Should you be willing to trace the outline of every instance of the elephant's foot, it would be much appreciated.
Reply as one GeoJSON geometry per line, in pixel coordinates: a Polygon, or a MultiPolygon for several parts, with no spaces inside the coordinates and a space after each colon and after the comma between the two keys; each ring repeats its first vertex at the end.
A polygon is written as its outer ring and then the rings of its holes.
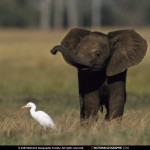
{"type": "Polygon", "coordinates": [[[80,122],[82,127],[90,126],[98,120],[99,116],[97,115],[89,115],[91,116],[86,116],[82,117],[84,116],[81,117],[80,122]]]}
{"type": "Polygon", "coordinates": [[[114,125],[121,125],[122,121],[122,117],[124,116],[120,115],[122,116],[110,116],[107,114],[106,113],[105,120],[107,123],[110,123],[114,125]]]}

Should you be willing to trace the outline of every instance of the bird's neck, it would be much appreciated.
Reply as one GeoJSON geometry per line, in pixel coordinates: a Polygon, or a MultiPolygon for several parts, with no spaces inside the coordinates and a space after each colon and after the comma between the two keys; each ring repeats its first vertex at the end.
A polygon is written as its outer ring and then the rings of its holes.
{"type": "Polygon", "coordinates": [[[35,113],[36,107],[35,106],[31,108],[30,111],[31,115],[35,113]]]}

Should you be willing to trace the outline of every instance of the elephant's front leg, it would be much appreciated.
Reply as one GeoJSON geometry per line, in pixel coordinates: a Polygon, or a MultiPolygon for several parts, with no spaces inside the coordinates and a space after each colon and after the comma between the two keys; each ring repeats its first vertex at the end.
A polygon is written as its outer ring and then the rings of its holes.
{"type": "Polygon", "coordinates": [[[89,93],[83,94],[80,93],[80,110],[81,110],[80,114],[81,120],[82,121],[88,120],[90,118],[96,120],[97,120],[98,116],[99,106],[100,101],[99,103],[99,91],[94,91],[89,93]]]}
{"type": "Polygon", "coordinates": [[[80,104],[80,113],[81,121],[86,120],[90,119],[88,118],[95,119],[95,121],[98,117],[98,113],[100,106],[101,102],[99,93],[99,89],[103,82],[104,82],[105,78],[106,77],[104,72],[97,71],[93,72],[87,71],[79,71],[78,74],[79,86],[80,104]]]}
{"type": "Polygon", "coordinates": [[[125,82],[126,72],[121,73],[120,75],[112,77],[108,80],[109,84],[109,96],[108,100],[105,105],[106,105],[107,112],[106,116],[106,120],[110,120],[115,119],[121,120],[124,112],[124,107],[126,99],[126,91],[125,82]]]}

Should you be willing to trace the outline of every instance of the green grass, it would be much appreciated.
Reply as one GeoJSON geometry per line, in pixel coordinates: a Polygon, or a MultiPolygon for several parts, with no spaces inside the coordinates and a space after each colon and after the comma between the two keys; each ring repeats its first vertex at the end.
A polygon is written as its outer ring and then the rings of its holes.
{"type": "MultiPolygon", "coordinates": [[[[49,53],[50,49],[61,41],[64,36],[68,31],[66,30],[63,31],[59,30],[55,31],[49,30],[1,30],[0,31],[0,138],[0,145],[149,145],[150,143],[150,73],[149,69],[150,63],[149,59],[150,55],[149,50],[144,60],[139,65],[129,68],[127,79],[127,99],[123,121],[121,126],[119,128],[113,121],[111,124],[107,124],[104,120],[105,113],[103,114],[99,113],[99,120],[93,126],[84,128],[80,127],[78,90],[77,75],[76,69],[65,63],[60,53],[54,56],[49,53]],[[37,108],[48,112],[56,124],[57,130],[53,131],[51,130],[44,132],[41,128],[31,117],[28,109],[22,111],[21,106],[25,105],[28,101],[32,101],[37,104],[37,108]]],[[[147,41],[149,45],[150,42],[150,36],[148,33],[149,29],[136,29],[147,41]]],[[[101,31],[106,33],[118,29],[116,28],[103,28],[101,31]]]]}

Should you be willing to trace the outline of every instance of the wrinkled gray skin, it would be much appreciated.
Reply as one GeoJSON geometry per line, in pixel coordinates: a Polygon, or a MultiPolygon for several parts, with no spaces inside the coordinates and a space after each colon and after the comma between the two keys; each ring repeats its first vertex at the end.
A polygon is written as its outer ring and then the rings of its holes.
{"type": "Polygon", "coordinates": [[[90,118],[97,120],[98,116],[98,111],[101,110],[101,112],[104,105],[107,111],[106,116],[106,120],[121,119],[123,115],[126,98],[126,77],[127,69],[132,66],[136,65],[141,62],[145,55],[147,50],[147,44],[146,40],[141,37],[138,33],[133,30],[121,30],[110,32],[106,34],[99,32],[93,32],[86,30],[78,28],[74,28],[65,36],[60,45],[55,46],[51,51],[52,54],[56,54],[57,51],[61,52],[66,62],[72,65],[78,69],[79,92],[80,100],[80,113],[81,121],[84,121],[90,118]]]}

